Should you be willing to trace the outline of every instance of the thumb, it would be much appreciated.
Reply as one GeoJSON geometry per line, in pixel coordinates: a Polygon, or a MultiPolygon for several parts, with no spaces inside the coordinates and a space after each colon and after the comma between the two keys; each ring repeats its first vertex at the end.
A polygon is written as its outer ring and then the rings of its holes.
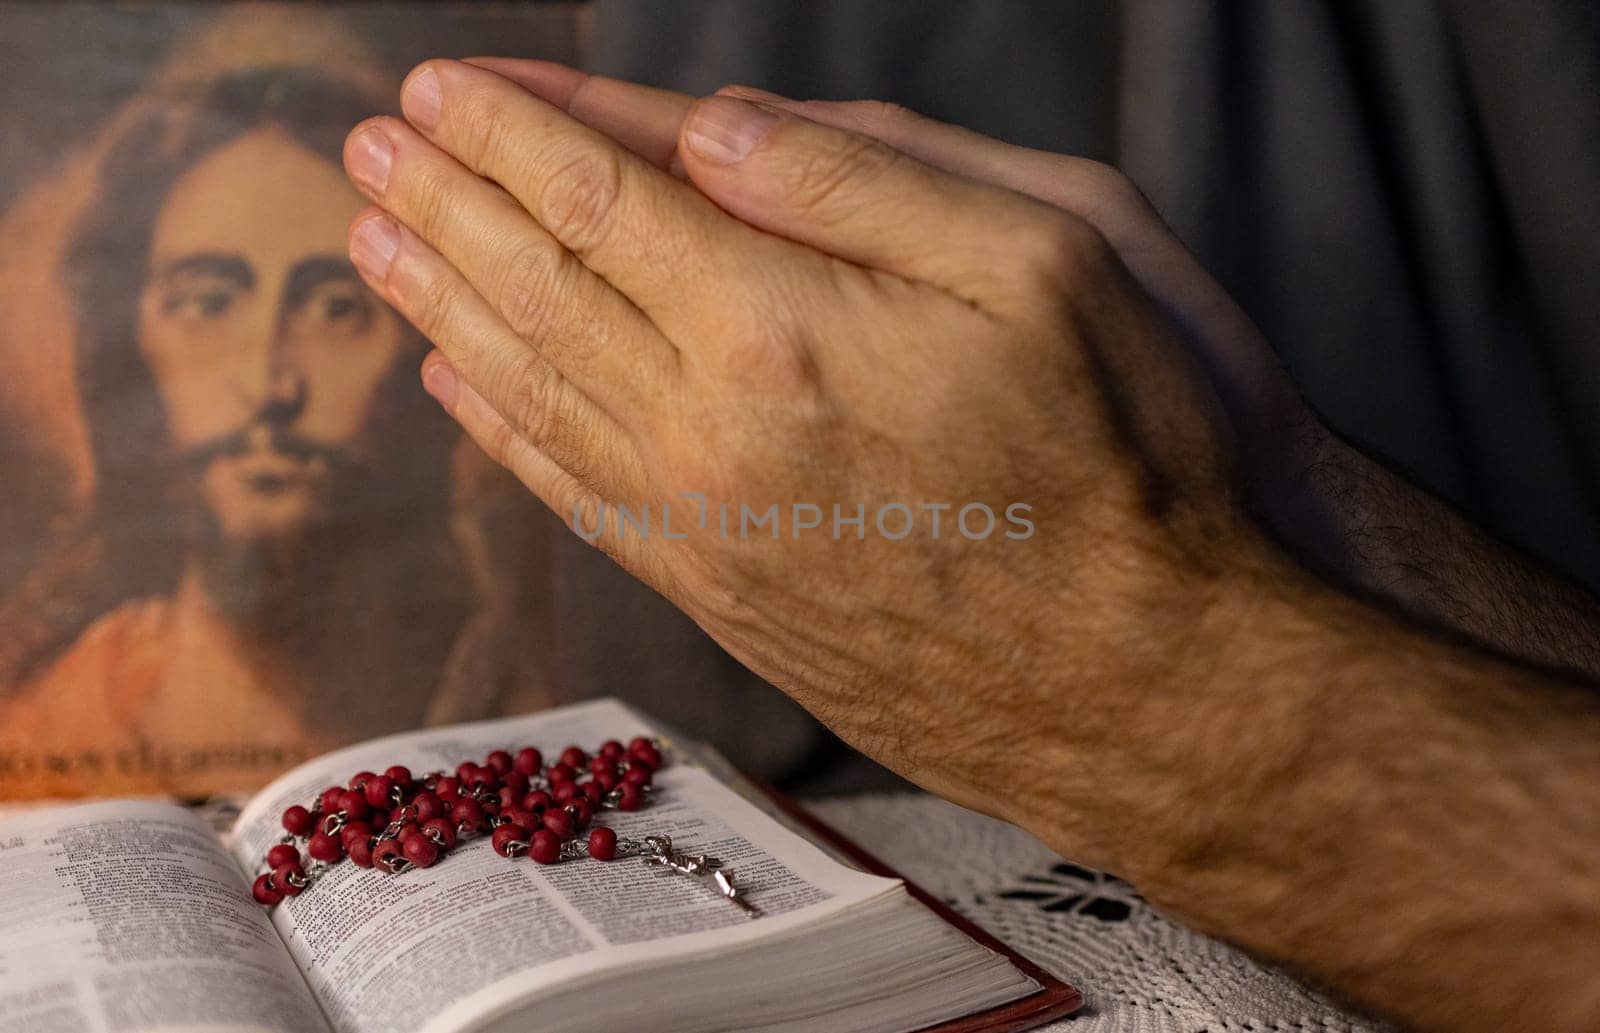
{"type": "Polygon", "coordinates": [[[687,175],[706,196],[743,222],[857,264],[938,286],[977,302],[1004,288],[999,271],[1014,265],[1017,232],[1069,217],[1056,208],[1003,189],[940,172],[871,137],[819,123],[766,104],[720,95],[699,100],[684,120],[680,150],[687,175]]]}

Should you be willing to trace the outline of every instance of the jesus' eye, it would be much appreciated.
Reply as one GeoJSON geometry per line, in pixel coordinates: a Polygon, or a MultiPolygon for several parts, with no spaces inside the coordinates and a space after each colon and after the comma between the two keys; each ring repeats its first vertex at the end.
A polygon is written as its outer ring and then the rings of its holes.
{"type": "Polygon", "coordinates": [[[238,288],[226,285],[191,285],[170,288],[162,295],[160,307],[163,315],[191,322],[213,321],[226,315],[236,301],[238,288]]]}
{"type": "Polygon", "coordinates": [[[363,332],[370,326],[374,313],[374,299],[362,285],[353,281],[327,281],[309,290],[291,317],[294,328],[298,333],[317,336],[325,340],[343,340],[363,332]]]}

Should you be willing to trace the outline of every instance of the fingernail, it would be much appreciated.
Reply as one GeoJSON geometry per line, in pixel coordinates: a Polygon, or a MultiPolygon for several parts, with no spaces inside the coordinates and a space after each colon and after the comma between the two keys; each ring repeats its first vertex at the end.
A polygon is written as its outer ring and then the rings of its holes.
{"type": "Polygon", "coordinates": [[[776,113],[750,103],[725,96],[714,96],[699,102],[685,133],[685,144],[700,158],[711,163],[725,165],[740,161],[750,153],[778,120],[776,113]]]}
{"type": "Polygon", "coordinates": [[[423,372],[423,385],[428,394],[435,398],[445,409],[453,411],[459,390],[459,381],[456,373],[449,362],[441,359],[429,365],[423,372]]]}
{"type": "Polygon", "coordinates": [[[399,226],[386,216],[375,215],[359,223],[353,231],[350,244],[350,257],[355,266],[370,278],[378,280],[384,279],[401,242],[399,226]]]}
{"type": "Polygon", "coordinates": [[[380,195],[386,190],[393,159],[393,147],[387,135],[377,128],[370,128],[363,131],[352,141],[348,155],[348,169],[352,177],[374,194],[380,195]]]}
{"type": "Polygon", "coordinates": [[[442,102],[441,88],[438,77],[432,68],[424,68],[407,83],[401,98],[402,111],[410,122],[423,132],[430,132],[438,122],[442,102]]]}

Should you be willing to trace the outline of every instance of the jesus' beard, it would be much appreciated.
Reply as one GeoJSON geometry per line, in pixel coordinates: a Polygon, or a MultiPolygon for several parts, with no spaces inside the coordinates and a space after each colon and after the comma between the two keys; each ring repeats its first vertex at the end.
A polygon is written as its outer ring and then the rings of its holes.
{"type": "Polygon", "coordinates": [[[337,737],[406,728],[419,722],[468,606],[461,577],[451,575],[456,553],[448,535],[448,498],[443,468],[424,478],[415,467],[382,471],[352,459],[338,449],[291,439],[282,443],[292,455],[320,449],[328,470],[311,517],[274,534],[242,536],[223,531],[224,521],[206,503],[197,487],[205,465],[239,452],[235,444],[219,443],[185,461],[179,503],[190,542],[186,567],[197,576],[211,611],[229,625],[248,663],[270,669],[298,688],[285,700],[337,737]]]}

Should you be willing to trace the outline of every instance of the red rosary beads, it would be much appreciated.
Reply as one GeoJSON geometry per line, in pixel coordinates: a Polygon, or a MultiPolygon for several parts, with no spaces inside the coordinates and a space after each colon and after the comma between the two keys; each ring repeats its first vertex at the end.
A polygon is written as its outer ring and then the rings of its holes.
{"type": "MultiPolygon", "coordinates": [[[[440,771],[415,780],[408,768],[396,764],[380,774],[359,771],[346,786],[329,786],[310,807],[292,805],[281,815],[286,838],[266,852],[266,868],[251,887],[255,901],[269,907],[302,892],[319,873],[343,859],[392,874],[431,866],[466,837],[489,832],[494,850],[509,859],[526,855],[542,865],[586,856],[604,862],[620,855],[615,830],[592,824],[597,812],[608,809],[635,811],[648,802],[654,774],[665,762],[658,742],[639,736],[626,745],[610,739],[592,755],[571,745],[548,767],[538,748],[492,751],[481,765],[464,760],[453,775],[440,771]]],[[[640,845],[627,841],[627,852],[637,854],[640,845]]]]}

